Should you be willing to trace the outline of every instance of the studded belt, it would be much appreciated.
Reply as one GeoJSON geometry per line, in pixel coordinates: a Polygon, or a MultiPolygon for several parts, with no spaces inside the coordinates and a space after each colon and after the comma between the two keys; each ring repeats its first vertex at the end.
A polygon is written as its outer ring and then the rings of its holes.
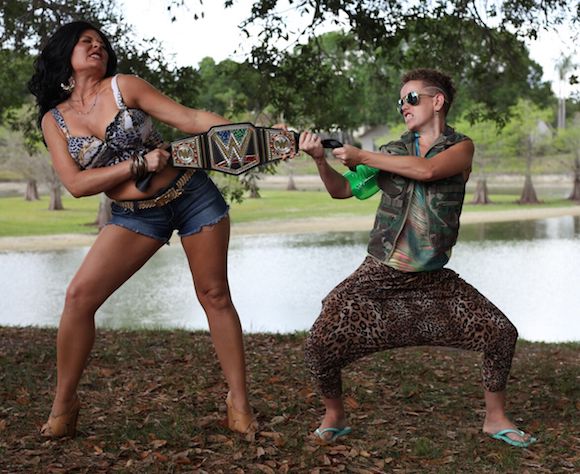
{"type": "Polygon", "coordinates": [[[190,170],[185,171],[183,175],[179,177],[172,187],[168,189],[160,195],[150,199],[142,200],[114,201],[115,204],[125,209],[132,210],[147,209],[164,206],[173,201],[182,195],[184,187],[190,180],[196,170],[190,170]]]}

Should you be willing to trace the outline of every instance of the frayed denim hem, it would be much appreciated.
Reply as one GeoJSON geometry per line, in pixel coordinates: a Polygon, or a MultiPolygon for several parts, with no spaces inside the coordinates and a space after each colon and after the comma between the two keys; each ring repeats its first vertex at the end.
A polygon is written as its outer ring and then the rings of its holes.
{"type": "Polygon", "coordinates": [[[109,222],[105,225],[113,225],[130,231],[136,234],[147,237],[151,238],[164,244],[170,245],[169,244],[170,239],[164,238],[160,238],[151,234],[145,233],[124,225],[117,223],[109,222]]]}
{"type": "Polygon", "coordinates": [[[194,235],[202,231],[203,228],[215,225],[228,216],[229,212],[229,207],[228,207],[223,214],[220,215],[211,221],[200,226],[193,231],[186,233],[188,234],[184,234],[178,233],[178,235],[182,238],[184,238],[189,236],[194,235]]]}

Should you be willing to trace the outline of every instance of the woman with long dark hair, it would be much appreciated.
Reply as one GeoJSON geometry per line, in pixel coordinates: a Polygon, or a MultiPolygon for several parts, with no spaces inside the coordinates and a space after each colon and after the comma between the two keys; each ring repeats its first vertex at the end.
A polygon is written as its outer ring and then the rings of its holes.
{"type": "Polygon", "coordinates": [[[107,298],[151,258],[170,238],[173,231],[178,231],[190,268],[197,296],[207,316],[214,346],[229,388],[226,403],[229,429],[244,433],[256,429],[256,422],[248,401],[242,330],[237,313],[230,296],[227,273],[227,253],[230,229],[227,205],[217,188],[204,171],[178,170],[168,163],[169,153],[162,148],[163,140],[152,124],[153,117],[188,134],[201,133],[213,126],[229,123],[225,118],[209,112],[186,107],[175,102],[136,76],[116,74],[117,58],[107,38],[96,26],[80,21],[66,24],[54,33],[36,60],[34,74],[29,83],[29,89],[37,99],[40,126],[54,167],[66,189],[76,198],[104,192],[113,200],[111,221],[101,231],[68,287],[57,336],[57,387],[50,415],[42,430],[43,437],[74,436],[80,404],[77,388],[95,338],[94,314],[107,298]],[[152,174],[152,178],[146,191],[139,190],[135,181],[152,174]]]}

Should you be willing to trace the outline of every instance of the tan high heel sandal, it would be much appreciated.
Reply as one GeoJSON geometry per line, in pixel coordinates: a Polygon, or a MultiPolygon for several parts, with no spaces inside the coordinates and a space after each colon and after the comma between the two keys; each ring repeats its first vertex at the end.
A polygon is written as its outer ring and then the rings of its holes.
{"type": "Polygon", "coordinates": [[[76,433],[76,427],[80,406],[80,401],[78,395],[68,412],[56,416],[50,415],[47,422],[43,426],[40,432],[41,436],[49,438],[74,437],[76,433]]]}
{"type": "Polygon", "coordinates": [[[258,424],[254,414],[251,412],[241,412],[235,409],[231,400],[231,394],[229,391],[226,400],[228,426],[231,430],[244,434],[258,431],[258,424]]]}

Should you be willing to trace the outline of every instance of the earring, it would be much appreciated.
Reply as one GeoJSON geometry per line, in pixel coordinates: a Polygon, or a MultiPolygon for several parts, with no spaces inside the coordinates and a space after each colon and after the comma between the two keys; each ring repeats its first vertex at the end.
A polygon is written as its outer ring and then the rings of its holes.
{"type": "Polygon", "coordinates": [[[67,84],[63,83],[60,84],[60,87],[66,92],[71,93],[74,88],[76,84],[74,78],[71,76],[69,79],[67,84]]]}

